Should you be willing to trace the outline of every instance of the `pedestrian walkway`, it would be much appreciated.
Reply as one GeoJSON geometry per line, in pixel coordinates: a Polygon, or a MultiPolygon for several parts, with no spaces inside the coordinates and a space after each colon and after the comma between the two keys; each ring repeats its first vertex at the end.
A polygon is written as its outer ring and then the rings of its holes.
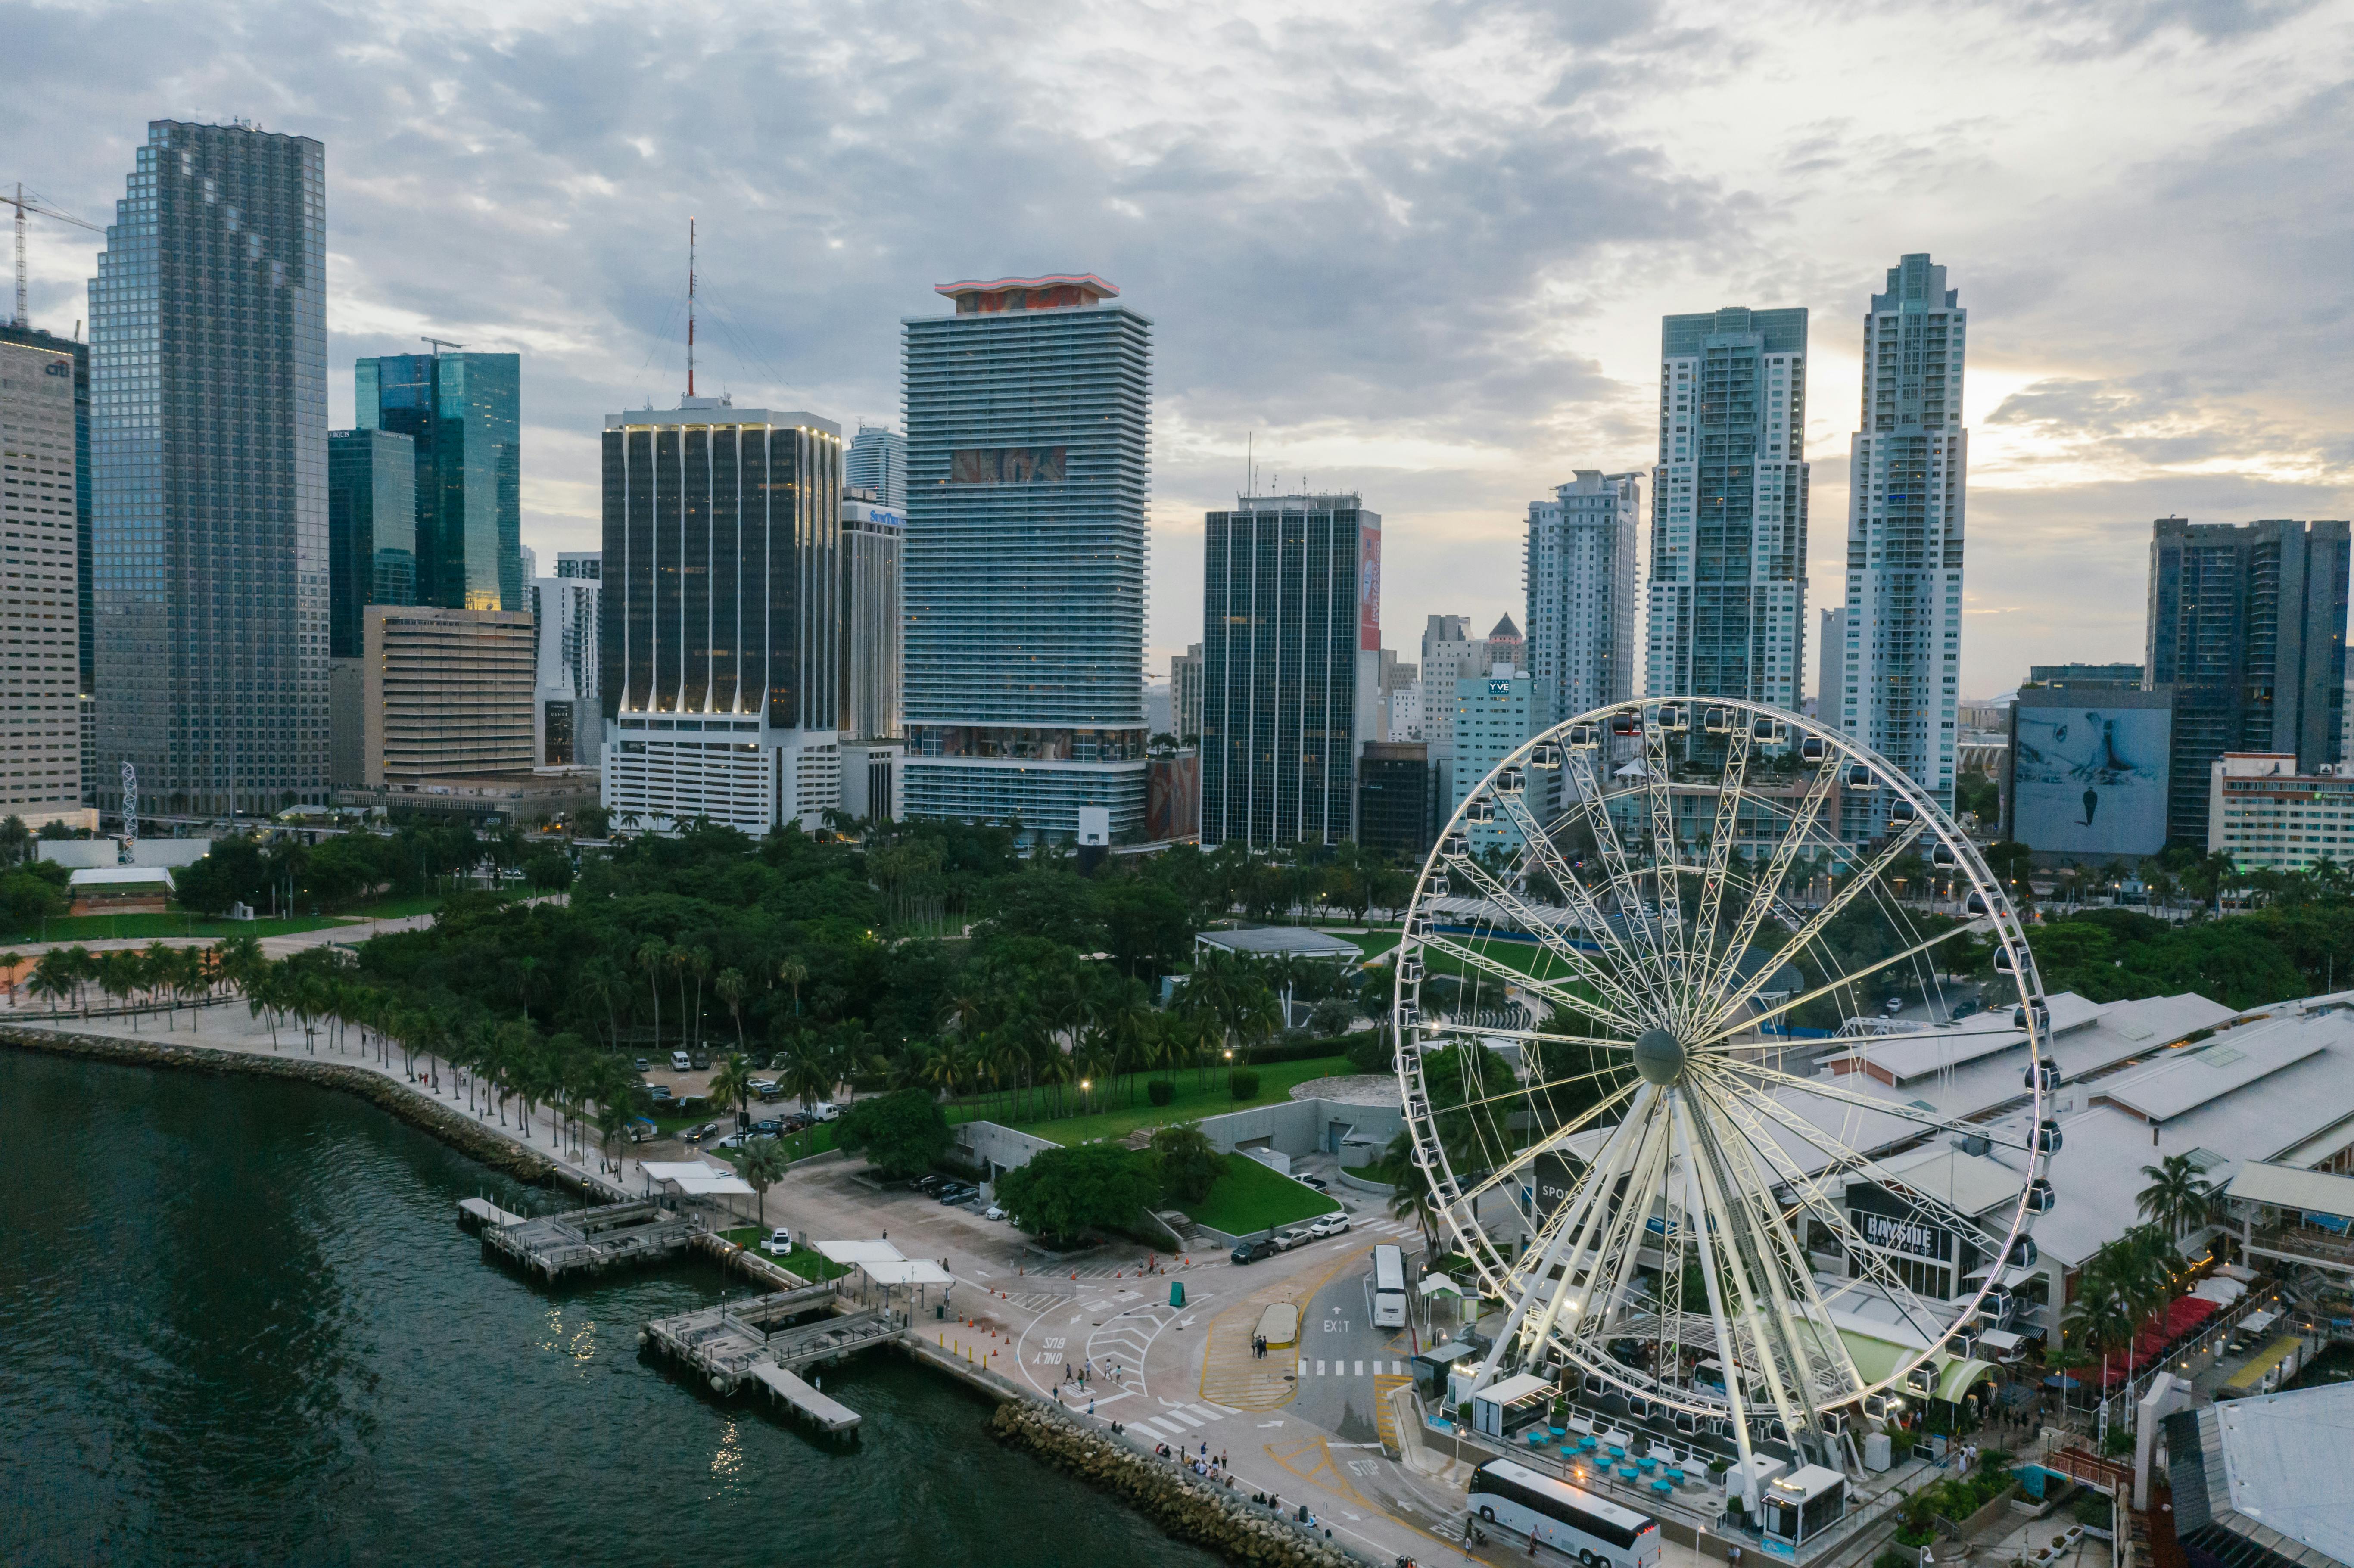
{"type": "MultiPolygon", "coordinates": [[[[1404,1361],[1373,1358],[1329,1361],[1330,1375],[1334,1377],[1366,1376],[1369,1365],[1376,1378],[1385,1376],[1402,1379],[1406,1376],[1404,1361]]],[[[1327,1376],[1328,1361],[1320,1359],[1312,1361],[1303,1357],[1299,1360],[1298,1375],[1302,1379],[1327,1376]]]]}

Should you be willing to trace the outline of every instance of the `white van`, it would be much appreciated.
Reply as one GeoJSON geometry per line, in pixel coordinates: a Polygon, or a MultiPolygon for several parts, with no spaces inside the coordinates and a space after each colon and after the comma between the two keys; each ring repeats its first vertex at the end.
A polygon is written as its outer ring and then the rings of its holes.
{"type": "Polygon", "coordinates": [[[670,1055],[670,1065],[673,1072],[686,1072],[691,1070],[690,1059],[687,1052],[682,1049],[672,1052],[670,1055]]]}
{"type": "Polygon", "coordinates": [[[813,1122],[830,1122],[839,1119],[841,1113],[840,1108],[831,1102],[820,1101],[808,1107],[808,1114],[813,1122]]]}

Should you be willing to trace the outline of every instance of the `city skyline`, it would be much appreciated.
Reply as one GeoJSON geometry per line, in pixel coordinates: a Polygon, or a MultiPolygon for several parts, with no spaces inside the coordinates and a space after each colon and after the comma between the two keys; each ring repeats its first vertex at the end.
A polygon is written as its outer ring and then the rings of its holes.
{"type": "MultiPolygon", "coordinates": [[[[896,423],[895,324],[910,292],[969,270],[1085,265],[1153,300],[1163,367],[1152,514],[1159,562],[1193,558],[1203,513],[1239,487],[1247,446],[1282,483],[1380,493],[1390,531],[1393,623],[1459,608],[1481,626],[1517,605],[1509,567],[1526,504],[1585,465],[1625,470],[1642,461],[1658,317],[1738,302],[1802,304],[1814,313],[1812,451],[1843,446],[1863,302],[1892,255],[1929,250],[1967,276],[1978,326],[1969,381],[1973,532],[2009,546],[1967,583],[1961,692],[2006,690],[2020,662],[2130,657],[2139,642],[2139,529],[2159,514],[2221,522],[2352,513],[2338,328],[2350,281],[2322,263],[2347,205],[2324,172],[2354,110],[2327,88],[2344,73],[2350,31],[2345,12],[1887,11],[1862,26],[1788,27],[1712,10],[1587,18],[1567,32],[1510,7],[1472,12],[1446,26],[1409,6],[1331,21],[1119,17],[1075,40],[1023,21],[894,40],[891,71],[829,79],[796,27],[815,29],[861,58],[883,34],[852,16],[755,26],[684,88],[663,85],[684,40],[665,33],[614,52],[620,15],[590,10],[567,35],[530,21],[433,17],[389,57],[336,57],[361,25],[322,16],[300,43],[252,37],[199,5],[125,39],[73,13],[33,13],[17,40],[30,69],[1,118],[51,203],[99,219],[149,117],[247,114],[336,150],[330,228],[330,425],[349,427],[352,363],[440,334],[533,359],[524,537],[544,553],[596,544],[595,418],[681,387],[685,217],[703,216],[704,377],[748,404],[837,409],[843,423],[896,423]],[[773,134],[837,120],[865,139],[776,203],[724,198],[685,155],[698,127],[732,116],[773,134]],[[944,181],[943,139],[961,138],[1043,199],[1021,218],[944,181]],[[1067,88],[1074,113],[1044,136],[1000,130],[1009,99],[1067,88]],[[1329,58],[1344,37],[1394,72],[1379,102],[1355,101],[1329,58]],[[1930,46],[1947,62],[1935,81],[1868,81],[1859,64],[1930,46]],[[1294,108],[1245,137],[1214,111],[1274,82],[1294,108]],[[2164,234],[2188,235],[2134,298],[2107,286],[2164,234]],[[1214,71],[1184,35],[1234,26],[1214,71]],[[1406,148],[1431,133],[1462,150],[1414,167],[1406,148]],[[64,68],[102,46],[116,63],[103,81],[64,68]],[[1262,217],[1278,202],[1318,220],[1276,234],[1262,217]]],[[[95,247],[37,218],[31,227],[35,323],[70,331],[95,247]]],[[[1158,571],[1146,643],[1154,668],[1193,639],[1199,586],[1158,571]]],[[[1810,577],[1835,579],[1846,478],[1817,468],[1810,577]]]]}

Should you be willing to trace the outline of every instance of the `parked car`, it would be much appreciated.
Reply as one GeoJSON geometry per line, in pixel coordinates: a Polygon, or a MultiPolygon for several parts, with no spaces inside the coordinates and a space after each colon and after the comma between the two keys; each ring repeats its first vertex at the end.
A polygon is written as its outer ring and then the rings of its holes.
{"type": "Polygon", "coordinates": [[[1901,996],[1892,996],[1883,1003],[1883,1012],[1886,1016],[1893,1018],[1901,1014],[1906,1005],[1905,999],[1901,996]]]}
{"type": "Polygon", "coordinates": [[[783,1129],[781,1122],[774,1118],[757,1120],[752,1125],[750,1131],[756,1136],[766,1137],[774,1137],[780,1136],[783,1129]]]}
{"type": "Polygon", "coordinates": [[[638,1074],[642,1074],[650,1070],[650,1063],[648,1058],[639,1055],[634,1062],[634,1069],[638,1074]]]}
{"type": "Polygon", "coordinates": [[[1321,1192],[1329,1191],[1329,1185],[1323,1179],[1311,1175],[1306,1175],[1297,1178],[1301,1183],[1321,1192]]]}
{"type": "Polygon", "coordinates": [[[991,1221],[1001,1222],[1004,1221],[1009,1217],[1006,1211],[995,1203],[991,1203],[983,1213],[984,1218],[991,1221]]]}
{"type": "Polygon", "coordinates": [[[911,1184],[916,1190],[929,1194],[934,1193],[949,1179],[937,1173],[932,1173],[918,1177],[911,1184]]]}
{"type": "Polygon", "coordinates": [[[1231,1260],[1237,1265],[1246,1265],[1272,1256],[1278,1249],[1273,1240],[1265,1238],[1239,1241],[1230,1252],[1231,1260]]]}
{"type": "Polygon", "coordinates": [[[690,1070],[691,1065],[689,1054],[684,1050],[675,1050],[670,1054],[670,1066],[673,1071],[683,1072],[690,1070]]]}
{"type": "Polygon", "coordinates": [[[1305,1244],[1312,1238],[1307,1227],[1295,1227],[1278,1235],[1275,1240],[1278,1250],[1288,1251],[1305,1244]]]}
{"type": "Polygon", "coordinates": [[[808,1118],[800,1113],[790,1113],[780,1119],[783,1135],[789,1135],[801,1131],[811,1125],[808,1118]]]}
{"type": "Polygon", "coordinates": [[[1346,1233],[1350,1228],[1351,1219],[1345,1213],[1322,1216],[1309,1226],[1309,1233],[1311,1237],[1320,1239],[1346,1233]]]}
{"type": "Polygon", "coordinates": [[[788,1255],[793,1251],[793,1245],[789,1230],[783,1227],[777,1227],[760,1244],[761,1250],[774,1255],[788,1255]]]}
{"type": "Polygon", "coordinates": [[[718,1125],[715,1122],[707,1122],[698,1128],[688,1130],[683,1136],[687,1142],[699,1142],[715,1135],[718,1130],[718,1125]]]}
{"type": "Polygon", "coordinates": [[[652,1100],[658,1106],[671,1103],[674,1097],[670,1085],[656,1084],[650,1086],[649,1094],[652,1100]]]}
{"type": "Polygon", "coordinates": [[[692,1070],[700,1071],[708,1069],[711,1065],[711,1055],[707,1050],[697,1048],[692,1053],[691,1063],[692,1070]]]}
{"type": "Polygon", "coordinates": [[[1980,1001],[1974,998],[1962,998],[1955,1002],[1949,1012],[1949,1021],[1956,1022],[1976,1014],[1980,1011],[1980,1001]]]}
{"type": "Polygon", "coordinates": [[[943,1187],[936,1194],[937,1200],[944,1205],[958,1206],[969,1202],[978,1195],[978,1188],[962,1182],[957,1182],[943,1187]]]}
{"type": "Polygon", "coordinates": [[[832,1103],[821,1101],[811,1106],[807,1113],[811,1122],[829,1122],[840,1119],[841,1109],[832,1103]]]}
{"type": "Polygon", "coordinates": [[[753,1078],[747,1081],[747,1087],[752,1093],[765,1098],[779,1088],[774,1080],[764,1078],[753,1078]]]}

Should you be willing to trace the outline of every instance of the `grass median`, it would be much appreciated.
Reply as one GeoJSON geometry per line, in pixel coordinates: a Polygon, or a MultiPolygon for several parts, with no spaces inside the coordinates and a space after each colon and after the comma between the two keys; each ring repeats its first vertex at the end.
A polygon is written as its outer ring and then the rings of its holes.
{"type": "Polygon", "coordinates": [[[760,1244],[769,1232],[755,1225],[720,1231],[721,1238],[756,1253],[811,1283],[822,1283],[850,1273],[848,1266],[835,1263],[813,1247],[797,1245],[790,1254],[778,1257],[761,1251],[760,1244]]]}
{"type": "MultiPolygon", "coordinates": [[[[1011,1124],[1018,1129],[1066,1146],[1108,1139],[1123,1139],[1140,1128],[1195,1122],[1204,1118],[1286,1101],[1293,1086],[1318,1078],[1352,1073],[1346,1056],[1248,1065],[1258,1075],[1258,1092],[1248,1099],[1237,1100],[1231,1095],[1227,1072],[1223,1065],[1204,1074],[1182,1068],[1174,1075],[1172,1099],[1166,1107],[1150,1104],[1146,1080],[1140,1074],[1132,1086],[1125,1081],[1095,1089],[1091,1097],[1098,1109],[1087,1114],[1023,1119],[1011,1124]]],[[[952,1122],[975,1119],[1007,1120],[1005,1102],[982,1099],[949,1108],[952,1122]]],[[[1080,1097],[1074,1090],[1067,1097],[1076,1105],[1080,1097]]]]}
{"type": "Polygon", "coordinates": [[[1243,1154],[1229,1154],[1225,1170],[1203,1201],[1184,1207],[1194,1222],[1238,1237],[1299,1224],[1341,1208],[1337,1200],[1319,1192],[1243,1154]]]}

